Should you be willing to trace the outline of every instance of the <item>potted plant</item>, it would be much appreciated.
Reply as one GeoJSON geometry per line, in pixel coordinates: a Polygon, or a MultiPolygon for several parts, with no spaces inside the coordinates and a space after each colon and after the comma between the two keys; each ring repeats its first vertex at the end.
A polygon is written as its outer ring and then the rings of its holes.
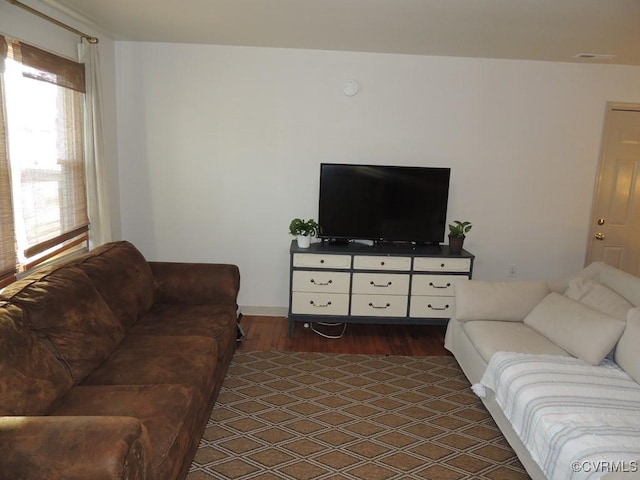
{"type": "Polygon", "coordinates": [[[294,218],[289,225],[289,233],[297,238],[298,248],[308,248],[310,245],[311,236],[315,236],[317,234],[319,226],[314,219],[305,220],[298,218],[294,218]]]}
{"type": "Polygon", "coordinates": [[[450,232],[448,236],[449,238],[449,245],[450,253],[460,253],[462,250],[463,244],[466,237],[465,233],[469,232],[473,225],[468,221],[461,221],[457,220],[450,224],[449,223],[449,228],[450,232]]]}

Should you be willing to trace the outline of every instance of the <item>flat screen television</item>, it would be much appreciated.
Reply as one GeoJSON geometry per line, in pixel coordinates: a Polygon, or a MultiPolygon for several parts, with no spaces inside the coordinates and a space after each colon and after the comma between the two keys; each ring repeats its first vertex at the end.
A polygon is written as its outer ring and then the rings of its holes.
{"type": "Polygon", "coordinates": [[[343,241],[362,239],[378,242],[409,242],[419,244],[438,244],[444,240],[451,168],[368,165],[322,163],[320,173],[318,222],[320,226],[319,237],[323,239],[343,241]]]}

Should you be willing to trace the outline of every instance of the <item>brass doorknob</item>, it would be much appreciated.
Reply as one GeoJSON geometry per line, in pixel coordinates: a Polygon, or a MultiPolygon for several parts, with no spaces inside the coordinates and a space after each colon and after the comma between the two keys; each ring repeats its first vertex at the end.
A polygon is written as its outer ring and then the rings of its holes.
{"type": "Polygon", "coordinates": [[[603,233],[599,232],[595,234],[595,238],[598,240],[603,240],[605,239],[605,235],[603,233]]]}

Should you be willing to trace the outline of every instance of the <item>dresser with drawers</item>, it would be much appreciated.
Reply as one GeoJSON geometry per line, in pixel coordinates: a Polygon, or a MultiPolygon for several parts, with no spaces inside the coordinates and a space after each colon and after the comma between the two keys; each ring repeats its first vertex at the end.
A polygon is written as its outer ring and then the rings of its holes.
{"type": "Polygon", "coordinates": [[[288,317],[289,335],[292,335],[295,322],[429,324],[446,324],[452,314],[454,306],[454,282],[471,278],[473,267],[474,256],[465,250],[458,254],[451,254],[447,246],[378,246],[352,242],[342,245],[335,245],[327,242],[315,243],[308,248],[299,248],[293,239],[290,249],[290,294],[288,317]]]}

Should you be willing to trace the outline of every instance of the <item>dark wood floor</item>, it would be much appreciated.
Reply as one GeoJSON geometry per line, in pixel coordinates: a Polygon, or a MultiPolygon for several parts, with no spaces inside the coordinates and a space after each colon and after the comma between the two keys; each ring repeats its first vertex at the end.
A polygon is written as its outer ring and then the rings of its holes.
{"type": "MultiPolygon", "coordinates": [[[[297,322],[292,339],[287,337],[288,322],[284,317],[243,316],[241,324],[245,334],[244,340],[239,344],[238,349],[243,350],[342,353],[381,355],[427,356],[451,355],[443,346],[446,327],[442,326],[368,325],[356,324],[348,324],[341,338],[335,339],[325,338],[297,322]]],[[[341,333],[343,327],[330,327],[314,324],[316,329],[332,336],[341,333]]]]}

